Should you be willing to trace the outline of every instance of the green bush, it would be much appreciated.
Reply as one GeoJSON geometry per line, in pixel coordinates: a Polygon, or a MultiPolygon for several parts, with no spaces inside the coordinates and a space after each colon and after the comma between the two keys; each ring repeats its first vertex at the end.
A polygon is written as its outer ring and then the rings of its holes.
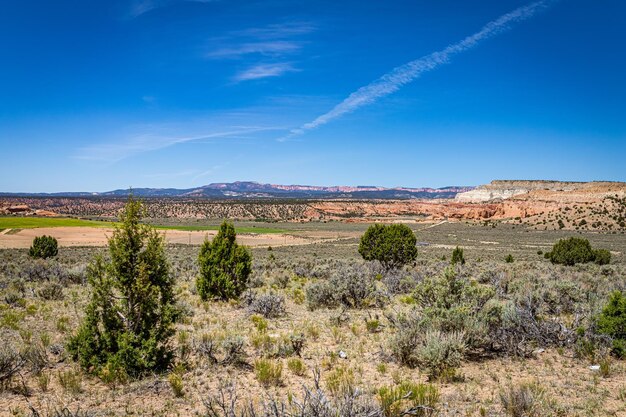
{"type": "Polygon", "coordinates": [[[58,252],[58,244],[57,239],[51,236],[43,235],[34,238],[33,243],[29,250],[29,256],[35,258],[41,258],[45,259],[57,256],[58,252]]]}
{"type": "Polygon", "coordinates": [[[369,227],[365,233],[361,238],[358,251],[364,259],[370,261],[377,260],[387,269],[399,268],[406,264],[415,261],[417,255],[416,238],[413,232],[408,226],[401,224],[384,225],[376,224],[369,227]]]}
{"type": "Polygon", "coordinates": [[[276,386],[282,384],[282,371],[283,367],[282,362],[278,361],[274,361],[269,359],[260,359],[255,362],[254,367],[257,380],[264,386],[269,386],[273,385],[276,386]]]}
{"type": "Polygon", "coordinates": [[[463,249],[457,246],[453,251],[452,253],[451,264],[457,264],[457,263],[462,265],[465,264],[465,260],[464,256],[463,249]]]}
{"type": "Polygon", "coordinates": [[[99,256],[89,265],[87,273],[91,296],[83,322],[78,331],[70,340],[68,348],[74,359],[79,361],[83,368],[98,375],[105,368],[110,375],[128,375],[136,377],[148,372],[164,370],[170,363],[173,353],[169,342],[174,333],[173,323],[178,317],[173,289],[174,283],[164,251],[164,237],[153,228],[140,222],[143,210],[142,204],[130,197],[121,215],[121,225],[116,228],[108,242],[110,259],[99,256]]]}
{"type": "Polygon", "coordinates": [[[544,254],[545,258],[550,260],[552,263],[566,265],[570,266],[579,263],[586,263],[595,261],[601,265],[610,262],[610,252],[603,249],[597,250],[593,250],[588,240],[583,238],[569,237],[571,238],[559,240],[553,247],[552,251],[544,254]]]}
{"type": "Polygon", "coordinates": [[[406,415],[425,417],[436,415],[436,407],[440,397],[439,392],[436,386],[429,384],[417,384],[410,382],[403,382],[398,385],[389,387],[383,387],[379,389],[378,394],[381,409],[384,417],[400,417],[406,415]]]}
{"type": "Polygon", "coordinates": [[[594,253],[594,262],[599,265],[606,265],[610,263],[611,258],[611,254],[609,250],[603,249],[598,249],[593,251],[594,253]]]}
{"type": "Polygon", "coordinates": [[[249,276],[252,270],[252,262],[250,253],[245,247],[236,244],[236,235],[233,223],[223,222],[217,234],[210,242],[207,238],[201,247],[198,260],[200,269],[200,273],[196,282],[198,293],[203,300],[214,298],[225,300],[236,298],[246,289],[249,276]]]}
{"type": "Polygon", "coordinates": [[[609,335],[613,340],[613,352],[617,357],[622,358],[626,357],[626,294],[619,291],[615,291],[611,295],[608,302],[597,319],[597,328],[599,333],[609,335]]]}
{"type": "Polygon", "coordinates": [[[514,257],[510,254],[508,254],[505,258],[505,262],[508,263],[513,263],[514,261],[514,257]]]}

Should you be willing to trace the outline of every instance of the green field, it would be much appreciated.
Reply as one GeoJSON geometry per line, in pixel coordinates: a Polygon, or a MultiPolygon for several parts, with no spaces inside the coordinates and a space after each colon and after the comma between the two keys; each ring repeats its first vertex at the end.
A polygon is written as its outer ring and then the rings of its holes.
{"type": "MultiPolygon", "coordinates": [[[[0,217],[0,230],[9,229],[22,229],[60,227],[113,227],[116,223],[112,222],[66,218],[25,217],[0,217]]],[[[219,230],[219,225],[169,225],[153,224],[157,229],[168,230],[193,231],[200,231],[219,230]]],[[[280,233],[286,232],[282,229],[251,225],[247,224],[246,226],[240,226],[235,228],[238,233],[257,233],[261,234],[280,233]]]]}
{"type": "Polygon", "coordinates": [[[86,220],[70,218],[56,218],[34,217],[0,217],[0,229],[24,229],[48,227],[111,227],[113,223],[107,222],[86,220]]]}

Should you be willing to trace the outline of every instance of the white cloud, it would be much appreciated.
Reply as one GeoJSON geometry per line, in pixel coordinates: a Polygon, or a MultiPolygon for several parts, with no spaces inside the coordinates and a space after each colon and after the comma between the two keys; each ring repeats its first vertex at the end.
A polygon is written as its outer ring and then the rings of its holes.
{"type": "Polygon", "coordinates": [[[301,48],[301,44],[293,41],[269,41],[265,42],[257,42],[245,43],[235,46],[224,47],[208,53],[206,57],[215,58],[236,58],[244,55],[255,54],[259,54],[267,56],[278,56],[297,51],[301,48]]]}
{"type": "Polygon", "coordinates": [[[231,126],[228,128],[191,136],[172,136],[149,132],[132,136],[124,141],[113,143],[102,143],[80,148],[75,156],[78,159],[113,163],[137,154],[159,150],[180,144],[237,137],[243,135],[275,130],[282,130],[283,128],[264,126],[231,126]]]}
{"type": "Polygon", "coordinates": [[[299,71],[289,63],[272,63],[270,64],[258,64],[243,71],[235,75],[234,80],[237,81],[244,81],[264,78],[280,76],[288,72],[299,71]]]}
{"type": "Polygon", "coordinates": [[[204,3],[208,3],[213,2],[219,0],[135,0],[131,5],[130,13],[131,17],[137,17],[152,10],[159,8],[164,7],[176,2],[187,2],[204,3]]]}
{"type": "Polygon", "coordinates": [[[556,0],[541,0],[519,8],[488,23],[479,31],[454,44],[450,45],[444,49],[407,63],[398,67],[371,83],[358,89],[329,111],[310,122],[292,130],[289,136],[278,139],[282,141],[304,133],[309,130],[317,128],[359,108],[372,103],[383,97],[395,92],[405,85],[420,77],[423,73],[433,70],[440,66],[449,62],[451,58],[460,53],[472,48],[481,42],[509,28],[511,24],[522,21],[531,17],[539,11],[551,5],[556,0]]]}

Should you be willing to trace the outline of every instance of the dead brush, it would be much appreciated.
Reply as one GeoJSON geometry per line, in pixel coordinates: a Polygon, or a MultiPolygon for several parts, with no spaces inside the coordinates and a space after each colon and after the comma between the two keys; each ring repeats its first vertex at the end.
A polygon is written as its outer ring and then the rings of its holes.
{"type": "Polygon", "coordinates": [[[304,386],[301,397],[291,396],[287,402],[271,396],[257,404],[251,400],[242,400],[238,395],[236,385],[232,382],[221,385],[218,389],[217,393],[202,400],[205,409],[203,417],[335,417],[339,416],[346,417],[383,417],[382,410],[365,392],[359,389],[338,397],[328,396],[320,386],[320,372],[316,369],[314,373],[314,384],[312,388],[304,386]]]}
{"type": "Polygon", "coordinates": [[[250,312],[253,313],[259,314],[266,318],[274,318],[283,316],[286,313],[285,300],[284,296],[272,292],[263,294],[259,294],[251,291],[248,291],[242,299],[242,301],[247,307],[250,312]]]}

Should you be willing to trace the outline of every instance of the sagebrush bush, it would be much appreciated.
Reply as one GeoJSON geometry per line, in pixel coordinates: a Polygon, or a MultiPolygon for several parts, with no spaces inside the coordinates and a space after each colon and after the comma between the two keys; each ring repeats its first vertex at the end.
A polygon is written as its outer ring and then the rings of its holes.
{"type": "Polygon", "coordinates": [[[253,313],[259,314],[266,318],[276,318],[284,315],[286,311],[285,304],[285,300],[284,296],[271,292],[262,294],[258,294],[251,291],[248,291],[242,301],[247,305],[249,311],[253,313]]]}
{"type": "Polygon", "coordinates": [[[236,234],[233,224],[224,221],[220,227],[219,231],[212,241],[206,239],[201,247],[198,259],[200,270],[196,283],[198,293],[203,300],[214,298],[225,300],[236,298],[246,289],[249,276],[252,270],[252,262],[250,252],[244,247],[236,244],[236,234]]]}
{"type": "Polygon", "coordinates": [[[34,238],[33,243],[29,250],[29,256],[35,258],[40,258],[45,259],[57,256],[58,252],[58,244],[57,239],[51,236],[43,235],[34,238]]]}
{"type": "Polygon", "coordinates": [[[91,296],[82,325],[69,342],[68,348],[74,359],[78,360],[83,368],[97,374],[105,366],[115,373],[119,371],[132,376],[139,376],[148,372],[165,370],[172,359],[173,351],[169,342],[174,333],[173,324],[178,316],[175,306],[174,284],[164,250],[164,237],[153,228],[140,223],[143,211],[142,204],[130,197],[120,217],[121,225],[115,229],[108,243],[110,260],[98,256],[88,267],[88,280],[91,287],[91,296]]]}
{"type": "Polygon", "coordinates": [[[4,340],[0,347],[0,391],[6,389],[11,383],[14,377],[16,377],[25,364],[25,359],[17,348],[7,340],[4,340]]]}
{"type": "Polygon", "coordinates": [[[358,250],[364,259],[368,261],[378,261],[387,269],[399,268],[414,261],[417,256],[416,238],[413,232],[408,226],[401,224],[396,224],[386,225],[376,224],[369,227],[365,233],[361,238],[358,250]]]}
{"type": "Polygon", "coordinates": [[[541,404],[544,394],[544,390],[536,384],[532,383],[523,383],[518,385],[510,385],[500,393],[500,399],[504,410],[510,417],[538,417],[543,415],[541,404]]]}
{"type": "Polygon", "coordinates": [[[430,379],[435,379],[444,373],[455,369],[460,365],[466,350],[465,333],[457,331],[446,332],[439,330],[432,321],[416,313],[400,315],[392,320],[395,328],[395,332],[390,341],[390,348],[399,362],[410,367],[415,367],[419,366],[425,368],[430,379]]]}
{"type": "Polygon", "coordinates": [[[332,308],[341,305],[350,308],[361,308],[373,304],[383,304],[385,301],[385,296],[377,291],[375,277],[371,275],[368,269],[360,265],[348,265],[342,264],[333,272],[328,280],[321,280],[311,284],[307,287],[306,296],[309,308],[313,310],[320,307],[325,307],[332,308]]]}

